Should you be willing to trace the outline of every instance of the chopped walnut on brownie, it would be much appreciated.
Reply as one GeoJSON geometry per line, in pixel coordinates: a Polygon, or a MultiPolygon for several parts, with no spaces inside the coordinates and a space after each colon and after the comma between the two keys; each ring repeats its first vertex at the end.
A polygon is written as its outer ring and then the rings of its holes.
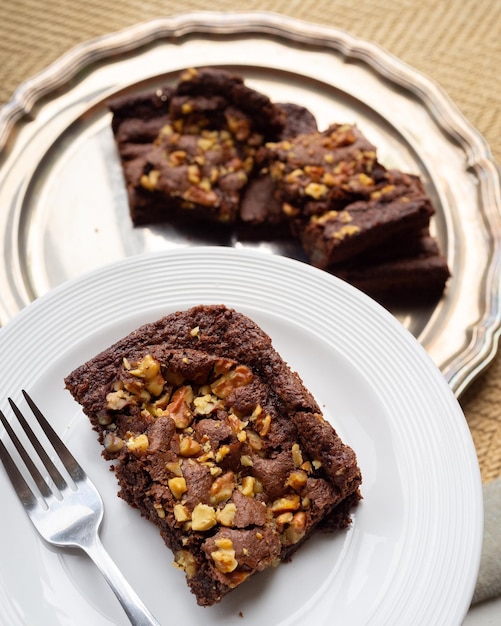
{"type": "Polygon", "coordinates": [[[302,134],[288,140],[267,144],[260,164],[275,182],[275,193],[284,214],[288,216],[292,231],[299,239],[312,264],[322,268],[350,259],[405,232],[420,230],[427,226],[434,209],[417,176],[386,169],[377,161],[375,148],[354,126],[335,124],[323,132],[302,134]]]}
{"type": "MultiPolygon", "coordinates": [[[[284,126],[285,113],[266,96],[246,86],[241,78],[220,69],[201,69],[190,69],[184,72],[175,88],[167,90],[161,117],[163,124],[159,127],[155,107],[145,105],[147,97],[127,100],[126,96],[109,103],[113,114],[112,128],[115,134],[127,184],[131,217],[135,224],[195,217],[228,224],[235,220],[239,206],[241,193],[254,169],[255,152],[264,142],[277,139],[284,126]],[[131,118],[137,133],[124,142],[124,125],[131,126],[131,118]],[[149,137],[149,146],[142,142],[139,150],[137,144],[142,128],[149,137]],[[155,137],[151,138],[150,127],[157,130],[155,137]],[[135,157],[130,164],[131,151],[135,157]]],[[[156,96],[152,93],[153,104],[156,96]]]]}
{"type": "Polygon", "coordinates": [[[274,241],[301,254],[312,264],[344,278],[380,300],[385,292],[407,298],[407,285],[415,284],[414,294],[424,300],[441,297],[450,275],[445,258],[434,243],[435,252],[416,250],[417,256],[397,256],[401,238],[417,240],[420,232],[428,226],[435,209],[418,176],[387,168],[378,161],[376,148],[355,125],[335,123],[320,132],[314,115],[304,106],[294,103],[273,103],[268,96],[248,87],[241,78],[219,68],[186,69],[176,85],[147,94],[123,96],[111,102],[112,125],[128,190],[130,215],[135,225],[166,221],[190,229],[197,229],[202,221],[212,221],[211,232],[248,241],[274,241]],[[394,250],[392,262],[372,261],[370,255],[384,248],[394,250]]]}
{"type": "Polygon", "coordinates": [[[376,149],[355,126],[344,124],[333,124],[323,132],[303,133],[278,142],[269,142],[260,154],[260,167],[269,172],[279,190],[283,212],[289,217],[319,215],[329,210],[341,208],[348,203],[367,195],[367,188],[375,183],[384,173],[384,168],[377,162],[376,149]]]}
{"type": "Polygon", "coordinates": [[[354,451],[342,442],[297,374],[292,372],[273,347],[270,339],[251,319],[221,305],[197,307],[170,315],[138,329],[71,373],[64,382],[99,434],[104,456],[112,461],[120,486],[120,496],[158,526],[166,545],[173,551],[175,564],[185,572],[188,585],[202,607],[213,604],[252,575],[287,559],[317,528],[332,530],[346,527],[350,522],[350,509],[359,501],[361,476],[354,451]]]}
{"type": "MultiPolygon", "coordinates": [[[[271,176],[268,168],[262,166],[250,180],[242,196],[239,215],[240,232],[245,236],[259,236],[265,238],[291,236],[288,219],[282,209],[279,192],[276,182],[271,176]]],[[[318,133],[317,120],[307,108],[291,103],[279,103],[278,106],[286,113],[285,125],[280,135],[280,142],[295,137],[300,134],[318,133]]],[[[260,151],[257,152],[256,161],[260,160],[260,151]]]]}

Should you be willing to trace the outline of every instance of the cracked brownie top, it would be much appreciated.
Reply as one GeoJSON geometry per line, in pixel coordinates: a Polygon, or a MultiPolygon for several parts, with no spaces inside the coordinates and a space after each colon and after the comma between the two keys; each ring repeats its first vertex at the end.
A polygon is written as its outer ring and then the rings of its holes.
{"type": "Polygon", "coordinates": [[[112,459],[120,484],[120,495],[158,525],[166,544],[173,550],[175,563],[185,572],[189,586],[201,605],[210,605],[254,574],[288,557],[317,526],[344,527],[349,521],[349,508],[358,501],[361,476],[353,450],[345,445],[322,415],[315,400],[272,347],[269,337],[247,318],[224,307],[197,307],[142,328],[69,375],[65,383],[98,430],[106,458],[112,459]]]}

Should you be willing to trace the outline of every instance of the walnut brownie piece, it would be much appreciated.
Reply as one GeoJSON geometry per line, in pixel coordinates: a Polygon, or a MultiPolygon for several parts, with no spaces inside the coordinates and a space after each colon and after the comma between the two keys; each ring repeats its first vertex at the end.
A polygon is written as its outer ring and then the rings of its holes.
{"type": "MultiPolygon", "coordinates": [[[[144,205],[153,199],[146,197],[137,189],[144,170],[147,154],[162,128],[168,123],[169,111],[172,89],[165,87],[152,92],[135,95],[123,95],[116,98],[107,105],[112,113],[112,128],[119,156],[126,185],[132,220],[136,216],[139,221],[144,205]]],[[[154,199],[152,205],[145,208],[155,214],[162,210],[163,203],[157,206],[161,199],[154,199]]]]}
{"type": "Polygon", "coordinates": [[[284,140],[290,138],[295,137],[301,134],[313,133],[318,132],[318,127],[316,119],[312,112],[304,106],[293,103],[281,102],[276,104],[285,114],[284,128],[280,131],[280,140],[284,140]]]}
{"type": "Polygon", "coordinates": [[[355,126],[335,124],[323,132],[303,134],[289,140],[268,144],[261,157],[261,168],[268,170],[276,185],[275,195],[279,198],[283,211],[289,218],[293,233],[298,237],[312,264],[324,269],[333,264],[342,262],[378,245],[383,244],[398,234],[421,230],[427,226],[434,209],[418,177],[393,170],[387,170],[377,160],[375,147],[365,138],[355,126]]]}
{"type": "Polygon", "coordinates": [[[306,217],[323,214],[328,210],[343,208],[346,204],[364,196],[367,185],[379,179],[385,170],[377,161],[375,146],[355,126],[344,124],[333,124],[323,132],[308,132],[277,142],[269,142],[259,155],[259,167],[267,170],[275,181],[279,192],[283,212],[290,217],[306,217]]]}
{"type": "Polygon", "coordinates": [[[338,209],[328,209],[324,212],[295,220],[295,228],[298,232],[302,245],[312,264],[324,269],[334,264],[355,258],[362,253],[386,246],[391,246],[394,241],[398,247],[398,238],[420,232],[429,225],[434,209],[417,176],[393,170],[385,172],[378,182],[363,179],[357,191],[361,198],[338,209]]]}
{"type": "Polygon", "coordinates": [[[436,240],[426,233],[419,236],[403,237],[394,250],[388,247],[380,253],[379,247],[370,254],[363,255],[347,263],[329,267],[329,271],[365,292],[382,303],[391,305],[398,304],[424,304],[437,300],[442,294],[451,273],[445,258],[440,252],[436,240]]]}
{"type": "Polygon", "coordinates": [[[109,105],[114,114],[112,124],[124,170],[127,185],[131,218],[135,225],[169,220],[201,218],[222,223],[230,223],[235,220],[240,202],[240,195],[253,171],[256,150],[265,142],[278,138],[284,125],[284,112],[270,101],[268,97],[246,86],[241,78],[220,69],[207,68],[187,70],[165,100],[165,108],[160,112],[164,122],[147,147],[143,142],[139,151],[134,137],[130,145],[123,141],[120,133],[129,116],[135,118],[135,126],[158,127],[154,108],[139,107],[123,98],[109,105]],[[133,163],[129,163],[129,152],[135,155],[133,163]]]}
{"type": "MultiPolygon", "coordinates": [[[[268,168],[264,167],[251,178],[244,192],[241,201],[239,216],[239,233],[244,236],[259,237],[268,239],[277,237],[282,238],[291,236],[288,220],[282,209],[275,180],[271,176],[268,168]]],[[[285,113],[285,125],[280,135],[280,140],[289,139],[298,135],[318,132],[317,122],[313,114],[305,107],[292,103],[279,103],[278,105],[285,113]]],[[[259,161],[259,152],[255,158],[259,161]]]]}
{"type": "Polygon", "coordinates": [[[198,232],[250,241],[274,241],[297,253],[297,240],[312,264],[344,277],[379,299],[383,283],[390,287],[392,275],[402,291],[415,280],[435,293],[439,284],[445,285],[449,272],[444,258],[438,253],[424,263],[419,245],[414,257],[406,250],[405,262],[395,264],[402,241],[418,241],[420,231],[428,226],[434,208],[418,177],[385,168],[377,159],[375,146],[354,125],[334,124],[320,133],[314,115],[303,106],[290,103],[272,103],[267,96],[248,88],[240,78],[220,69],[205,68],[185,72],[176,86],[137,96],[124,96],[111,103],[112,124],[127,184],[131,216],[135,224],[169,221],[198,232]],[[392,263],[382,263],[380,251],[389,253],[392,263]],[[231,229],[222,229],[222,224],[231,224],[231,229]],[[373,252],[378,259],[367,259],[373,252]]]}
{"type": "Polygon", "coordinates": [[[271,345],[271,339],[247,317],[221,305],[197,307],[170,315],[135,331],[71,373],[66,379],[66,386],[81,405],[99,436],[105,458],[112,459],[122,498],[156,524],[178,567],[184,570],[188,585],[201,606],[212,605],[255,573],[288,558],[316,528],[333,529],[346,527],[350,520],[350,509],[359,501],[360,472],[354,451],[342,442],[330,424],[322,416],[316,401],[271,345]]]}

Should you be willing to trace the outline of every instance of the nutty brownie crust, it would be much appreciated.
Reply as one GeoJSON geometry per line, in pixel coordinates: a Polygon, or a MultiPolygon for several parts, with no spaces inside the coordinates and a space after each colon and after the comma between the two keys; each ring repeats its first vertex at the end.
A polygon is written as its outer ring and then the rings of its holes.
{"type": "Polygon", "coordinates": [[[156,524],[178,567],[185,571],[188,584],[200,605],[211,605],[255,573],[288,558],[318,526],[328,530],[345,527],[350,521],[350,510],[359,499],[360,472],[354,451],[343,443],[331,425],[325,421],[313,396],[274,349],[270,339],[251,319],[221,305],[194,307],[141,327],[71,373],[64,382],[90,419],[119,480],[121,497],[156,524]]]}
{"type": "Polygon", "coordinates": [[[329,209],[312,215],[306,219],[296,218],[295,225],[303,246],[313,265],[323,268],[354,258],[364,253],[384,247],[387,243],[412,233],[418,233],[427,228],[434,209],[418,178],[414,176],[395,171],[387,171],[378,182],[365,176],[357,192],[362,199],[349,203],[338,209],[329,209]]]}
{"type": "MultiPolygon", "coordinates": [[[[239,213],[239,219],[240,233],[245,237],[269,239],[274,238],[283,238],[291,236],[290,227],[286,214],[282,209],[282,203],[276,182],[271,176],[267,167],[263,167],[261,162],[261,167],[250,180],[242,195],[239,213]]],[[[280,140],[283,141],[300,135],[318,132],[316,120],[310,111],[304,107],[293,103],[279,103],[278,105],[285,115],[285,125],[280,134],[280,140]]],[[[266,152],[263,147],[256,155],[256,160],[259,164],[263,159],[266,152]]]]}
{"type": "Polygon", "coordinates": [[[418,177],[395,170],[387,170],[377,161],[375,148],[360,132],[356,126],[335,124],[323,132],[301,134],[288,140],[268,144],[259,155],[261,170],[268,171],[275,184],[274,197],[290,221],[293,233],[298,236],[312,264],[324,269],[381,245],[403,233],[415,232],[427,227],[434,209],[418,177]]]}
{"type": "Polygon", "coordinates": [[[261,171],[267,171],[275,182],[278,198],[284,214],[293,222],[298,223],[315,215],[319,216],[330,210],[339,210],[348,204],[366,197],[367,187],[373,184],[383,176],[385,169],[377,162],[376,149],[355,126],[344,124],[333,124],[323,132],[303,133],[278,142],[270,142],[260,151],[258,159],[261,171]]]}
{"type": "Polygon", "coordinates": [[[407,301],[406,286],[413,283],[416,300],[440,298],[450,274],[445,258],[438,252],[424,262],[422,257],[407,255],[405,262],[387,264],[378,259],[378,251],[392,249],[396,258],[401,240],[416,239],[420,232],[428,227],[434,208],[418,176],[387,169],[377,160],[376,147],[352,124],[333,124],[321,132],[312,113],[304,107],[293,103],[274,103],[267,96],[248,87],[240,77],[218,68],[200,68],[183,71],[176,86],[137,96],[123,96],[111,102],[112,124],[126,180],[131,218],[136,225],[167,221],[186,228],[201,227],[224,236],[236,236],[243,240],[299,242],[307,259],[314,265],[342,277],[381,301],[387,291],[394,297],[401,291],[407,301]]]}
{"type": "Polygon", "coordinates": [[[286,117],[283,110],[262,93],[248,87],[240,77],[218,68],[192,68],[183,73],[174,93],[170,112],[174,118],[186,119],[188,123],[194,119],[198,127],[200,120],[205,124],[219,126],[229,126],[239,140],[246,140],[250,132],[258,132],[267,137],[279,137],[284,126],[286,117]],[[232,121],[231,114],[236,115],[232,121]]]}
{"type": "Polygon", "coordinates": [[[113,114],[112,128],[116,138],[123,165],[128,192],[131,218],[135,225],[175,219],[191,220],[195,218],[224,223],[235,222],[240,202],[240,196],[253,171],[256,150],[265,142],[278,138],[285,124],[285,113],[266,96],[246,86],[240,78],[220,69],[189,69],[182,74],[176,88],[161,90],[161,105],[158,95],[137,97],[128,101],[123,97],[110,103],[113,114]],[[142,140],[149,137],[149,146],[142,140]]]}

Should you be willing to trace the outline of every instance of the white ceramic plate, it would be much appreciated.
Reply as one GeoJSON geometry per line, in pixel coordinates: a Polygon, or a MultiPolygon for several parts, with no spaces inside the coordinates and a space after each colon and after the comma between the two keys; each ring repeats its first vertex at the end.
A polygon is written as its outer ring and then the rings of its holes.
{"type": "MultiPolygon", "coordinates": [[[[299,262],[258,251],[202,246],[129,258],[64,284],[28,306],[0,331],[0,377],[3,391],[20,401],[20,388],[28,389],[100,489],[107,505],[102,540],[119,566],[162,624],[205,625],[240,623],[249,626],[303,624],[433,625],[460,624],[468,609],[477,577],[482,534],[481,482],[473,444],[461,410],[445,380],[423,348],[397,320],[370,299],[334,277],[299,262]],[[63,378],[75,367],[139,325],[176,310],[202,303],[225,303],[252,317],[272,338],[277,349],[305,381],[344,440],[356,449],[364,478],[362,502],[348,531],[312,538],[291,561],[248,582],[214,608],[199,608],[185,585],[184,574],[172,567],[172,554],[164,547],[156,529],[116,496],[116,481],[100,456],[100,448],[86,418],[64,388],[63,378]]],[[[80,553],[61,553],[45,547],[35,532],[1,470],[2,530],[0,537],[0,622],[6,625],[104,625],[128,623],[118,604],[92,563],[80,553]]],[[[0,408],[10,416],[7,402],[2,398],[0,408]]]]}

